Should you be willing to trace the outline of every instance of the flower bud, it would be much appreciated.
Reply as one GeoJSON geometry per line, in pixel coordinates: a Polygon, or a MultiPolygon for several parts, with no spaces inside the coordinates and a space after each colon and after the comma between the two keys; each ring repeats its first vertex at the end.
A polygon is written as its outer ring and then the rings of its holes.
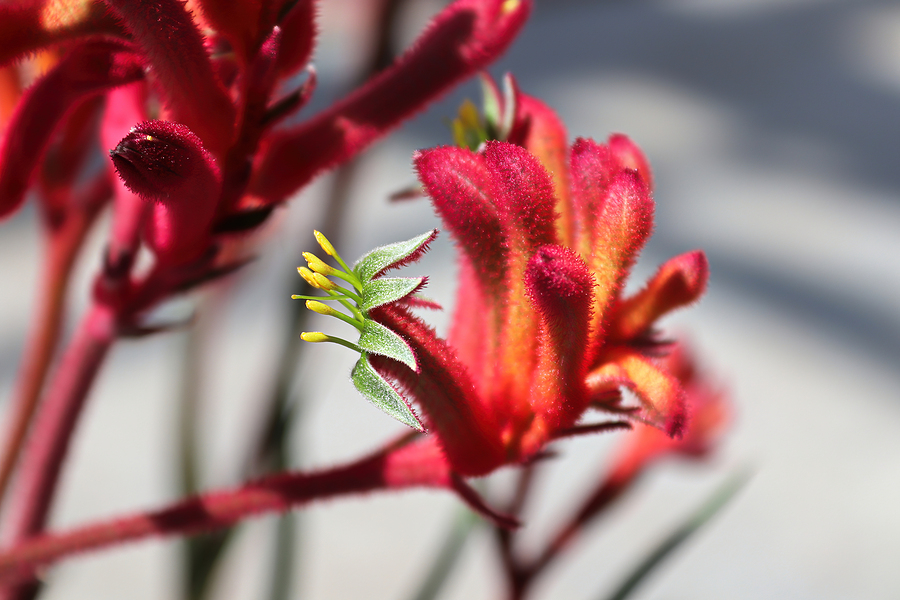
{"type": "Polygon", "coordinates": [[[208,246],[212,223],[221,189],[221,175],[213,157],[207,152],[199,138],[184,125],[162,121],[147,121],[133,128],[109,154],[122,180],[131,191],[145,199],[155,201],[152,218],[147,221],[143,236],[161,263],[182,264],[198,257],[208,246]]]}

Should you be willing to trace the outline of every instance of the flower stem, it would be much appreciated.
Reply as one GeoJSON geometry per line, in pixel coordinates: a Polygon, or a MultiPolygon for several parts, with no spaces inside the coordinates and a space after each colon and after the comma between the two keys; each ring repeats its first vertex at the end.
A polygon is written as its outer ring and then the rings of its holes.
{"type": "Polygon", "coordinates": [[[383,489],[400,489],[418,486],[450,488],[449,478],[444,460],[436,446],[428,443],[408,443],[414,436],[407,435],[378,452],[355,462],[329,470],[311,473],[287,473],[260,479],[235,489],[196,496],[158,510],[92,524],[63,533],[42,535],[23,541],[0,555],[0,580],[8,585],[32,576],[36,569],[73,553],[94,550],[126,542],[132,542],[154,536],[181,536],[229,526],[248,517],[268,512],[281,512],[313,500],[383,489]]]}
{"type": "Polygon", "coordinates": [[[0,502],[4,497],[12,473],[17,463],[37,406],[40,393],[59,339],[65,297],[72,268],[77,252],[93,219],[86,215],[73,211],[60,228],[50,234],[48,247],[42,270],[43,278],[37,300],[37,306],[24,352],[14,394],[11,403],[11,415],[0,462],[0,502]]]}
{"type": "MultiPolygon", "coordinates": [[[[78,417],[91,385],[115,336],[115,312],[104,304],[94,304],[82,321],[63,357],[59,368],[51,383],[25,449],[19,476],[12,501],[10,518],[7,522],[6,538],[14,544],[39,533],[44,527],[61,469],[78,417]]],[[[31,585],[3,590],[0,597],[5,599],[30,597],[31,585]]]]}

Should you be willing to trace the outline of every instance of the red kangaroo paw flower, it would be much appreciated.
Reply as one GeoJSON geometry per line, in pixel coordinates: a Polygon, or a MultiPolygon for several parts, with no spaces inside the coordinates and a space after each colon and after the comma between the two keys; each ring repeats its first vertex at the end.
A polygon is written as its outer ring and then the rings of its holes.
{"type": "Polygon", "coordinates": [[[0,137],[1,139],[7,123],[13,113],[23,91],[23,84],[21,81],[18,67],[14,64],[4,66],[0,67],[0,137]]]}
{"type": "MultiPolygon", "coordinates": [[[[303,333],[307,342],[333,341],[360,352],[377,376],[353,383],[385,411],[413,427],[426,427],[437,440],[454,472],[466,476],[484,475],[505,464],[533,459],[553,440],[584,431],[609,431],[630,426],[627,421],[579,424],[581,416],[591,405],[658,428],[674,439],[682,436],[687,426],[685,391],[666,363],[647,356],[647,333],[657,317],[681,304],[698,299],[706,283],[706,265],[702,253],[692,253],[668,262],[643,292],[624,302],[620,296],[623,283],[652,229],[654,209],[639,151],[625,137],[617,136],[615,149],[589,140],[576,140],[566,178],[551,179],[540,159],[519,145],[487,140],[475,151],[454,146],[418,151],[413,160],[422,185],[461,251],[460,288],[450,343],[438,338],[430,327],[410,313],[402,301],[409,283],[370,309],[364,296],[346,295],[363,307],[351,316],[335,313],[367,335],[362,319],[374,319],[384,330],[380,338],[392,349],[379,352],[323,333],[303,333]],[[572,246],[560,245],[557,238],[559,197],[553,193],[559,181],[570,181],[572,246]],[[633,392],[641,403],[636,408],[623,405],[622,387],[633,392]],[[417,405],[424,415],[421,421],[413,411],[417,405]]],[[[334,299],[342,297],[327,277],[339,272],[308,255],[311,271],[300,274],[334,299]]],[[[352,275],[330,245],[322,245],[347,271],[340,277],[362,292],[372,283],[372,267],[355,267],[352,275]]],[[[456,128],[464,134],[481,125],[468,107],[456,128]]],[[[424,247],[421,237],[384,248],[424,247]]],[[[310,310],[332,315],[314,297],[297,297],[311,301],[310,310]]],[[[378,249],[359,262],[380,266],[378,249]]]]}
{"type": "Polygon", "coordinates": [[[433,430],[453,469],[463,475],[480,475],[490,472],[505,460],[503,451],[496,433],[498,428],[490,406],[486,405],[469,378],[466,367],[457,360],[451,348],[435,334],[434,330],[402,308],[387,306],[371,311],[372,318],[393,330],[401,331],[415,354],[419,368],[418,373],[396,361],[372,357],[377,369],[395,380],[403,392],[418,400],[427,416],[427,426],[433,430]]]}
{"type": "Polygon", "coordinates": [[[261,36],[260,31],[268,31],[260,28],[271,24],[263,23],[261,12],[263,3],[259,0],[199,0],[198,4],[203,17],[211,27],[226,38],[241,63],[246,65],[258,49],[261,43],[261,36]]]}
{"type": "Polygon", "coordinates": [[[673,258],[664,263],[653,277],[640,292],[622,301],[615,309],[614,329],[610,331],[610,338],[620,340],[639,337],[648,333],[655,321],[668,312],[696,302],[705,291],[709,275],[709,267],[705,254],[699,249],[673,258]]]}
{"type": "Polygon", "coordinates": [[[82,175],[88,158],[92,156],[91,150],[96,148],[96,128],[104,103],[102,97],[96,96],[78,104],[68,115],[58,133],[56,141],[47,148],[37,181],[39,191],[38,201],[46,224],[52,229],[61,226],[69,211],[96,212],[97,208],[83,205],[77,179],[82,175]]]}
{"type": "Polygon", "coordinates": [[[625,135],[619,134],[613,134],[608,139],[607,144],[615,162],[620,168],[631,169],[637,171],[641,178],[649,189],[653,190],[653,181],[652,172],[648,161],[643,153],[637,145],[625,135]]]}
{"type": "Polygon", "coordinates": [[[45,47],[81,37],[100,35],[124,36],[124,31],[102,3],[91,0],[16,0],[0,3],[0,66],[5,65],[21,57],[45,47]]]}
{"type": "Polygon", "coordinates": [[[686,413],[684,392],[676,378],[655,361],[643,356],[637,352],[624,349],[618,349],[607,354],[603,365],[587,375],[588,388],[601,394],[609,389],[610,382],[617,386],[621,385],[631,390],[640,399],[643,409],[632,415],[664,431],[671,437],[678,438],[682,436],[686,423],[686,413]]]}
{"type": "MultiPolygon", "coordinates": [[[[592,230],[580,232],[578,237],[590,239],[590,252],[585,259],[594,274],[599,290],[595,301],[596,311],[592,320],[592,348],[598,348],[602,341],[610,307],[614,304],[634,261],[651,233],[653,221],[654,205],[648,190],[635,171],[623,171],[614,177],[607,188],[594,221],[592,230]]],[[[573,169],[573,177],[583,177],[584,173],[576,173],[573,169]]]]}
{"type": "Polygon", "coordinates": [[[458,0],[441,12],[413,46],[393,65],[347,97],[299,127],[273,132],[257,161],[250,193],[264,204],[281,202],[320,172],[349,159],[459,81],[487,65],[508,47],[530,12],[531,3],[527,0],[511,3],[504,0],[458,0]]]}
{"type": "Polygon", "coordinates": [[[20,206],[36,169],[57,126],[78,102],[114,87],[143,78],[143,66],[137,56],[124,44],[110,41],[92,41],[75,47],[47,74],[26,91],[9,123],[0,147],[0,219],[8,216],[20,206]]]}
{"type": "MultiPolygon", "coordinates": [[[[654,205],[648,188],[649,170],[639,149],[623,136],[613,136],[611,146],[577,139],[568,166],[557,166],[563,175],[552,180],[543,165],[560,159],[555,149],[544,154],[543,162],[523,148],[507,142],[487,141],[479,152],[449,147],[420,151],[413,157],[421,183],[461,250],[460,285],[450,345],[441,345],[442,357],[455,350],[460,367],[429,364],[407,379],[442,378],[441,393],[446,395],[453,382],[471,381],[475,391],[458,392],[457,404],[482,407],[486,439],[491,439],[491,427],[505,451],[505,462],[523,461],[538,454],[548,442],[576,430],[578,420],[591,403],[639,421],[651,423],[673,438],[682,435],[686,425],[685,393],[678,379],[662,364],[642,354],[648,332],[656,318],[668,310],[697,299],[705,287],[706,267],[702,253],[694,253],[670,261],[643,291],[627,302],[620,299],[621,289],[635,259],[652,231],[654,205]],[[560,197],[553,190],[568,180],[570,247],[558,243],[560,197]],[[621,387],[631,390],[642,403],[636,409],[622,406],[621,387]]],[[[442,414],[424,409],[454,468],[459,468],[451,449],[465,444],[457,437],[464,427],[442,428],[442,414]]],[[[532,123],[546,128],[550,147],[559,143],[564,131],[549,108],[541,107],[532,123]]],[[[386,325],[410,339],[418,326],[399,318],[386,325]]],[[[406,390],[424,408],[436,400],[407,381],[406,390]]],[[[478,467],[483,473],[502,464],[483,460],[478,467]]],[[[433,350],[413,345],[417,358],[433,350]]],[[[516,109],[523,105],[524,94],[515,95],[516,109]]]]}
{"type": "Polygon", "coordinates": [[[206,147],[217,156],[221,156],[232,140],[235,126],[235,107],[215,73],[204,46],[204,40],[183,3],[178,0],[105,0],[122,19],[152,69],[158,91],[164,100],[173,120],[184,124],[198,135],[206,147]]]}
{"type": "MultiPolygon", "coordinates": [[[[140,233],[146,213],[151,207],[149,203],[132,192],[120,177],[115,177],[115,190],[113,200],[113,221],[109,239],[107,266],[113,273],[123,275],[129,272],[140,243],[140,233]]],[[[146,87],[143,81],[118,88],[108,94],[106,110],[101,127],[101,142],[103,148],[114,148],[135,124],[146,120],[144,104],[146,100],[146,87]]]]}
{"type": "Polygon", "coordinates": [[[686,418],[682,437],[674,438],[654,427],[641,424],[636,424],[634,433],[625,439],[614,459],[610,477],[622,480],[630,480],[651,464],[668,455],[680,455],[692,458],[703,458],[714,448],[730,419],[730,411],[726,394],[697,369],[694,357],[681,344],[662,362],[678,381],[685,394],[686,418]]]}
{"type": "Polygon", "coordinates": [[[161,121],[148,121],[137,126],[109,153],[121,178],[131,191],[145,199],[155,202],[151,218],[145,224],[144,238],[161,264],[176,264],[188,262],[196,258],[207,249],[213,219],[220,194],[221,176],[218,166],[196,135],[183,125],[161,121]]]}
{"type": "Polygon", "coordinates": [[[525,283],[528,294],[541,316],[541,336],[548,338],[540,347],[539,360],[531,395],[531,403],[538,420],[544,421],[544,428],[532,427],[532,435],[536,436],[536,450],[558,430],[571,427],[586,408],[588,399],[584,379],[587,366],[588,328],[586,324],[590,322],[594,281],[587,267],[574,251],[561,246],[551,245],[538,248],[529,262],[525,275],[525,283]]]}
{"type": "MultiPolygon", "coordinates": [[[[516,90],[515,120],[508,141],[523,147],[536,156],[551,176],[554,186],[554,193],[558,200],[556,208],[559,215],[556,221],[557,233],[561,243],[568,246],[572,243],[574,217],[570,199],[569,160],[567,133],[565,126],[553,110],[540,100],[516,90]]],[[[516,86],[513,79],[511,85],[516,86]]]]}

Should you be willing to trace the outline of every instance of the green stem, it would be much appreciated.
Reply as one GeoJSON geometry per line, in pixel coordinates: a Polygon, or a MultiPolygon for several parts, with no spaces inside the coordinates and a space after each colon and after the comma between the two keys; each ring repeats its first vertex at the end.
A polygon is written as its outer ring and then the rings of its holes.
{"type": "Polygon", "coordinates": [[[720,487],[713,494],[708,500],[689,516],[686,521],[672,532],[642,561],[631,572],[622,582],[612,595],[604,596],[607,600],[624,600],[645,580],[647,576],[701,527],[705,524],[723,508],[747,482],[750,474],[745,470],[733,475],[720,487]]]}
{"type": "Polygon", "coordinates": [[[417,592],[412,596],[412,600],[432,600],[436,598],[445,585],[463,550],[465,545],[479,520],[478,516],[472,511],[464,508],[459,508],[451,528],[442,545],[432,565],[417,592]]]}

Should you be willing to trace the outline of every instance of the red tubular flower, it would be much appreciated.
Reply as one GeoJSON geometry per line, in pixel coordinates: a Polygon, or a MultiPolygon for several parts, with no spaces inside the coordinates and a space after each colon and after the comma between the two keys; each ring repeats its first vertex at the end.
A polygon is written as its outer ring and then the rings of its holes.
{"type": "Polygon", "coordinates": [[[72,109],[87,98],[104,93],[113,87],[135,81],[143,76],[142,64],[136,55],[124,43],[109,41],[91,41],[76,46],[45,76],[39,80],[24,94],[11,118],[0,144],[0,218],[10,215],[20,206],[54,132],[59,124],[72,109]]]}
{"type": "Polygon", "coordinates": [[[625,440],[614,459],[609,479],[623,481],[632,479],[653,463],[668,455],[678,455],[694,458],[704,458],[715,446],[729,420],[730,410],[724,392],[706,378],[698,371],[694,358],[680,343],[663,361],[665,367],[680,383],[685,392],[689,421],[680,439],[673,439],[657,429],[644,425],[637,425],[633,434],[625,440]]]}
{"type": "Polygon", "coordinates": [[[154,201],[152,216],[146,223],[144,239],[155,254],[158,262],[165,264],[185,263],[195,259],[206,250],[221,186],[221,173],[216,163],[197,136],[184,126],[164,121],[149,121],[134,127],[110,153],[120,177],[132,192],[148,201],[154,201]]]}
{"type": "Polygon", "coordinates": [[[465,475],[482,475],[506,463],[528,460],[553,439],[570,434],[588,407],[598,408],[653,425],[675,439],[683,434],[686,423],[685,393],[679,379],[656,358],[666,349],[654,336],[653,324],[662,314],[695,301],[704,291],[708,270],[704,254],[695,251],[668,261],[641,292],[623,299],[621,291],[629,270],[652,230],[654,209],[647,160],[625,136],[613,135],[605,146],[584,138],[576,141],[563,162],[565,132],[551,111],[537,100],[518,94],[517,107],[522,109],[509,137],[530,148],[506,142],[488,141],[479,152],[449,146],[422,151],[413,158],[420,180],[461,251],[459,296],[449,343],[436,337],[433,331],[405,310],[387,308],[372,316],[405,336],[420,362],[419,372],[380,362],[379,367],[422,405],[427,425],[436,433],[454,469],[465,475]],[[621,389],[630,389],[639,399],[639,406],[626,406],[621,389]],[[545,162],[529,152],[534,147],[545,162]]]}
{"type": "MultiPolygon", "coordinates": [[[[198,0],[196,15],[181,0],[28,0],[0,4],[0,67],[31,52],[67,41],[67,53],[56,66],[22,95],[0,139],[0,220],[19,209],[53,139],[81,102],[137,81],[144,82],[158,102],[161,120],[140,123],[115,146],[112,157],[128,188],[153,205],[151,212],[119,188],[115,205],[113,240],[93,286],[93,304],[58,371],[46,387],[49,399],[34,420],[30,443],[20,452],[22,485],[17,485],[12,542],[41,531],[78,414],[107,348],[122,334],[149,331],[141,322],[146,311],[172,295],[233,271],[245,262],[223,250],[232,235],[259,227],[277,206],[322,171],[349,160],[455,84],[488,65],[508,47],[530,13],[530,0],[456,0],[443,9],[409,51],[361,88],[302,124],[289,126],[280,123],[303,105],[315,87],[312,68],[306,83],[277,97],[295,71],[308,63],[315,37],[315,1],[198,0]],[[132,260],[141,241],[155,253],[156,263],[145,273],[135,273],[132,260]],[[76,342],[95,349],[93,353],[80,352],[76,342]],[[110,325],[104,329],[92,326],[96,318],[110,325]]],[[[144,107],[111,107],[102,121],[110,125],[126,113],[140,114],[144,107]]],[[[111,185],[97,191],[103,202],[112,194],[111,185]]]]}

